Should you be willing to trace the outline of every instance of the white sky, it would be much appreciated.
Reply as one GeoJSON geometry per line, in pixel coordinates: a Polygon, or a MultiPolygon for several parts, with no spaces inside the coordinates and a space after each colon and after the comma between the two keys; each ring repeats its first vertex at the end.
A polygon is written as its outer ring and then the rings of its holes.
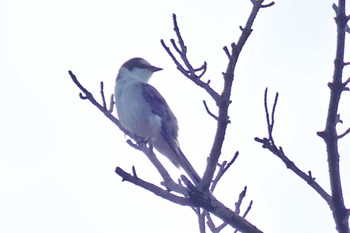
{"type": "MultiPolygon", "coordinates": [[[[57,232],[74,233],[198,232],[196,217],[190,208],[181,207],[163,200],[144,190],[122,181],[113,171],[117,165],[128,171],[135,165],[139,176],[159,184],[159,177],[145,157],[125,144],[124,135],[89,103],[78,98],[78,91],[66,72],[71,69],[82,83],[99,99],[99,82],[104,80],[106,93],[112,93],[119,66],[129,58],[139,56],[164,69],[152,78],[151,83],[157,87],[169,102],[178,118],[180,126],[180,142],[185,153],[199,171],[203,172],[215,129],[215,123],[205,112],[201,100],[206,99],[215,112],[215,107],[206,94],[181,76],[160,44],[161,37],[167,41],[173,37],[172,13],[176,13],[180,27],[194,65],[201,65],[204,60],[208,62],[208,72],[205,77],[219,90],[227,60],[221,47],[239,39],[239,25],[244,25],[251,6],[250,0],[194,1],[106,1],[93,1],[1,0],[0,5],[0,103],[3,110],[0,117],[0,232],[9,233],[53,233],[57,232]]],[[[277,90],[280,94],[275,126],[276,142],[283,147],[286,154],[304,171],[311,170],[319,183],[328,191],[325,145],[315,134],[324,128],[329,92],[326,84],[331,79],[335,44],[334,14],[331,1],[303,0],[276,1],[276,6],[261,11],[254,26],[254,30],[244,49],[238,65],[233,90],[233,103],[230,109],[231,120],[222,159],[230,159],[237,149],[241,155],[217,188],[217,197],[232,208],[243,186],[248,185],[248,196],[244,203],[254,200],[253,208],[247,218],[265,232],[273,233],[310,232],[335,232],[331,212],[321,197],[287,169],[285,165],[253,140],[255,136],[267,136],[263,108],[263,94],[265,87],[269,87],[271,101],[277,90]]],[[[350,193],[349,178],[350,150],[347,136],[340,144],[344,193],[347,204],[350,193]]],[[[346,93],[340,108],[344,125],[339,127],[342,131],[350,125],[349,97],[346,93]]],[[[179,173],[167,160],[162,160],[176,178],[179,173]]]]}

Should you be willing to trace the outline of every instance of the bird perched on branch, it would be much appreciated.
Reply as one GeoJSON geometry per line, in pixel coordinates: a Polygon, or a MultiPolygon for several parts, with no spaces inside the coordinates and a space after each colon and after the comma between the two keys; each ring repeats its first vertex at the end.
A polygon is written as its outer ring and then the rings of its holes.
{"type": "Polygon", "coordinates": [[[132,58],[124,63],[120,68],[118,75],[116,79],[115,96],[117,113],[121,124],[128,131],[137,136],[142,138],[149,143],[162,154],[166,156],[177,168],[182,167],[194,183],[198,184],[200,179],[197,173],[181,151],[179,145],[177,138],[178,134],[178,126],[177,119],[160,93],[152,86],[147,83],[154,72],[162,70],[162,68],[155,67],[142,58],[132,58]]]}

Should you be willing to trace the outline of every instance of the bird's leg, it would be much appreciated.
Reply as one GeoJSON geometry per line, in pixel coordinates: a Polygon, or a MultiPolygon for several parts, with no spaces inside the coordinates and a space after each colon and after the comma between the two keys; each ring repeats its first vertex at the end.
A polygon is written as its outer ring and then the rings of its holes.
{"type": "Polygon", "coordinates": [[[134,140],[136,145],[144,144],[147,145],[149,141],[149,139],[145,139],[136,135],[132,134],[133,133],[128,132],[128,134],[125,134],[124,137],[130,136],[128,137],[130,137],[134,140]]]}
{"type": "Polygon", "coordinates": [[[149,149],[153,150],[153,146],[149,143],[150,139],[148,138],[144,139],[146,138],[137,137],[135,140],[138,145],[141,144],[145,144],[149,149]]]}

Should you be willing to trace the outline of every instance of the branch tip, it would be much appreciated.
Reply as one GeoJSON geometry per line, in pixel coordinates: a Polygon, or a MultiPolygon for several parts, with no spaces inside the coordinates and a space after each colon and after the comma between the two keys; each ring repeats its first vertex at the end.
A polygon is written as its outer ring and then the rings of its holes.
{"type": "Polygon", "coordinates": [[[88,97],[85,93],[85,96],[83,93],[79,93],[79,97],[83,100],[89,99],[88,98],[88,97]]]}
{"type": "Polygon", "coordinates": [[[135,178],[138,178],[136,171],[135,166],[132,166],[132,173],[135,178]]]}
{"type": "Polygon", "coordinates": [[[217,121],[218,121],[218,117],[210,111],[210,110],[205,100],[203,100],[203,103],[206,110],[209,115],[210,116],[216,120],[217,121]]]}
{"type": "Polygon", "coordinates": [[[265,8],[273,6],[275,3],[276,2],[271,1],[273,2],[271,2],[267,4],[261,5],[261,8],[265,8]]]}
{"type": "Polygon", "coordinates": [[[226,45],[225,47],[224,45],[223,49],[227,57],[230,59],[231,55],[226,45]]]}

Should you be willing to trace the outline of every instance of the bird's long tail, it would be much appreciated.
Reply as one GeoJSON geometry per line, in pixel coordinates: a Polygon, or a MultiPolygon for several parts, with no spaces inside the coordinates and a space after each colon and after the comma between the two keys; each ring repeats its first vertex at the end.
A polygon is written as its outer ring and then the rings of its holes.
{"type": "Polygon", "coordinates": [[[179,161],[180,165],[185,171],[195,185],[197,185],[200,183],[201,179],[200,177],[189,161],[187,159],[179,147],[177,145],[176,151],[177,157],[179,161]]]}
{"type": "Polygon", "coordinates": [[[159,151],[169,158],[177,168],[179,166],[183,168],[194,184],[197,185],[200,183],[201,179],[200,177],[189,161],[187,159],[181,150],[178,142],[176,138],[177,137],[171,137],[168,128],[164,127],[162,131],[162,138],[161,142],[154,145],[158,151],[159,151]],[[164,147],[164,144],[168,145],[164,147]]]}

